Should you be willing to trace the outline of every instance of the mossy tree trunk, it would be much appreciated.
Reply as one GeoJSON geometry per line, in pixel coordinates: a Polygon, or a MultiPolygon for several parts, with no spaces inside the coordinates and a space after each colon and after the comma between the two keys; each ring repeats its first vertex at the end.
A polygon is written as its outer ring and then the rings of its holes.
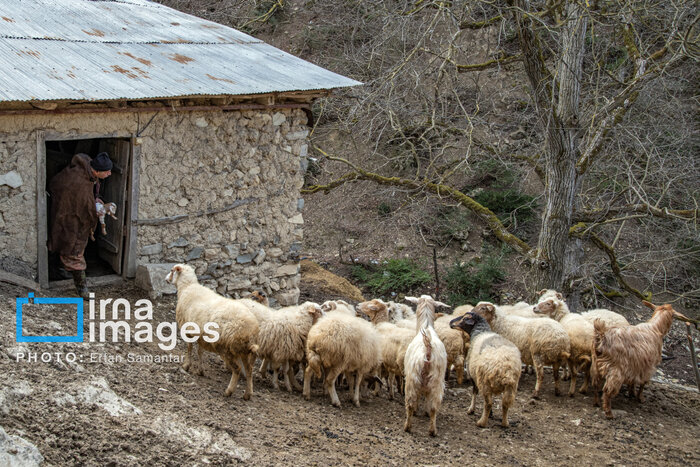
{"type": "Polygon", "coordinates": [[[544,165],[545,173],[545,204],[542,219],[542,224],[535,257],[536,265],[532,280],[533,289],[550,288],[562,290],[565,278],[565,272],[577,269],[573,263],[577,257],[569,246],[569,235],[579,184],[577,165],[580,155],[579,114],[582,70],[587,19],[578,3],[570,2],[565,6],[566,26],[561,37],[561,52],[555,76],[546,67],[538,35],[538,29],[531,17],[525,15],[528,9],[528,2],[524,0],[514,0],[514,15],[526,73],[531,84],[534,98],[545,137],[544,165]]]}

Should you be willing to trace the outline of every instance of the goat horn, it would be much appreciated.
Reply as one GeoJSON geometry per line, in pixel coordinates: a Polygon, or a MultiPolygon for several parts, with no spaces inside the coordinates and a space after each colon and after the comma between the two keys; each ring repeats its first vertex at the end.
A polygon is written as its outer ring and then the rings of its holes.
{"type": "Polygon", "coordinates": [[[674,317],[679,320],[683,321],[690,324],[694,324],[697,328],[700,323],[698,320],[691,319],[684,315],[674,310],[674,317]]]}

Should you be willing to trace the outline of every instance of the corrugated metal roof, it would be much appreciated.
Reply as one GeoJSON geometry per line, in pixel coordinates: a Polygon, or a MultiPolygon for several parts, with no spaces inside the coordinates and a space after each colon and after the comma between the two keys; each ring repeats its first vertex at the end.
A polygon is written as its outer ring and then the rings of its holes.
{"type": "Polygon", "coordinates": [[[334,73],[293,56],[239,31],[145,0],[96,1],[90,0],[0,0],[0,101],[55,100],[95,100],[138,99],[202,95],[234,95],[327,89],[357,85],[361,83],[334,73]]]}

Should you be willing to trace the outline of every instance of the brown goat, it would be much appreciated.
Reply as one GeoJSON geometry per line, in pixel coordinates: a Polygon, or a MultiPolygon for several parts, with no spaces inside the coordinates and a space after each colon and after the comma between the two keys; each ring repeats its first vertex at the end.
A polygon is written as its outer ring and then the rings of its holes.
{"type": "Polygon", "coordinates": [[[657,306],[643,300],[644,305],[655,311],[647,322],[633,326],[606,328],[605,323],[599,319],[595,321],[591,371],[592,381],[595,392],[595,407],[600,405],[599,392],[602,385],[603,397],[603,408],[607,418],[613,418],[611,407],[611,400],[619,391],[623,383],[634,387],[639,384],[639,388],[635,395],[638,401],[642,403],[642,390],[651,378],[661,360],[663,338],[669,332],[674,316],[684,317],[668,304],[657,306]]]}

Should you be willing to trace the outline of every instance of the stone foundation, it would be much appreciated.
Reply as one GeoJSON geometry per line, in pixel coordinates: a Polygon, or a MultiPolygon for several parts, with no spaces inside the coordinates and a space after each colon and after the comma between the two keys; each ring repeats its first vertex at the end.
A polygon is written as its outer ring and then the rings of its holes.
{"type": "Polygon", "coordinates": [[[223,294],[238,297],[255,290],[263,290],[284,305],[296,303],[299,295],[298,255],[303,237],[303,219],[300,212],[299,191],[303,183],[303,168],[308,150],[306,116],[299,108],[268,111],[194,112],[160,112],[144,130],[154,113],[127,113],[0,117],[0,256],[25,263],[36,275],[37,261],[36,169],[37,151],[37,130],[79,138],[128,137],[139,133],[140,170],[138,219],[147,222],[137,227],[138,263],[187,263],[195,267],[203,283],[223,294]],[[153,220],[187,215],[182,222],[150,226],[153,220]],[[230,210],[225,208],[240,200],[246,203],[230,210]]]}

